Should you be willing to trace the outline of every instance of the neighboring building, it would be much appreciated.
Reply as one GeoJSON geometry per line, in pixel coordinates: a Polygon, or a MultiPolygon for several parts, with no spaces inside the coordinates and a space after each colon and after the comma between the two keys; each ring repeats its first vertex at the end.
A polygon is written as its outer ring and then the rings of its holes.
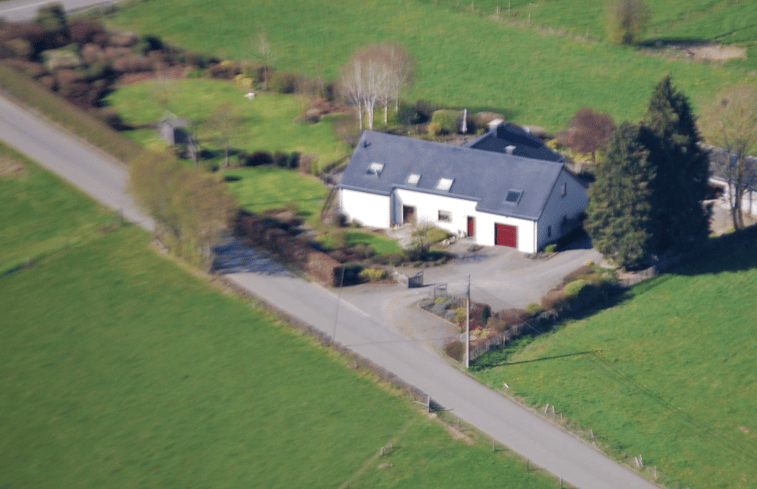
{"type": "Polygon", "coordinates": [[[193,123],[188,119],[178,117],[167,110],[162,119],[158,123],[159,132],[164,140],[171,145],[187,143],[191,140],[191,134],[188,132],[193,123]]]}
{"type": "Polygon", "coordinates": [[[368,131],[364,132],[339,185],[340,210],[350,219],[367,226],[382,228],[428,223],[456,234],[474,237],[477,244],[510,246],[526,253],[533,253],[575,228],[588,203],[587,193],[583,185],[565,169],[558,155],[543,147],[534,144],[534,138],[514,125],[494,127],[489,133],[463,146],[455,146],[368,131]],[[512,133],[523,137],[501,146],[502,137],[512,133]],[[528,142],[518,146],[518,141],[528,142]]]}

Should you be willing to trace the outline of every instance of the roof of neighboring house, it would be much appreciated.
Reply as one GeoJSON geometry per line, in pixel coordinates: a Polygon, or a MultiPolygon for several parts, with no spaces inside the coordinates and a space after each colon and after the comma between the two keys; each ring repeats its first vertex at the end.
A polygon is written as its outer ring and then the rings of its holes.
{"type": "Polygon", "coordinates": [[[400,188],[477,201],[477,207],[479,211],[534,220],[538,219],[563,167],[561,163],[530,159],[517,156],[450,145],[369,131],[362,134],[356,149],[340,183],[341,188],[388,195],[396,188],[400,188]]]}
{"type": "Polygon", "coordinates": [[[500,153],[507,153],[508,146],[512,147],[512,154],[523,157],[543,160],[548,161],[559,162],[563,161],[563,157],[545,146],[541,140],[519,126],[510,123],[506,123],[493,128],[486,133],[476,139],[464,144],[464,146],[476,149],[500,153]]]}
{"type": "Polygon", "coordinates": [[[183,128],[187,127],[193,123],[191,120],[184,118],[179,117],[169,111],[165,111],[163,118],[158,122],[162,124],[166,124],[171,127],[176,128],[183,128]]]}

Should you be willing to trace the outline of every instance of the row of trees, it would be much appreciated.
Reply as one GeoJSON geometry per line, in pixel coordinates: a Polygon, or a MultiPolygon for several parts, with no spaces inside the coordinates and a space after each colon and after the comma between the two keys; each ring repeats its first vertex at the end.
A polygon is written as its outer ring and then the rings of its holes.
{"type": "Polygon", "coordinates": [[[388,105],[394,101],[396,111],[398,110],[400,92],[408,86],[412,79],[414,67],[413,58],[404,47],[396,44],[384,43],[369,45],[363,48],[356,50],[342,69],[339,77],[338,88],[349,104],[355,107],[361,131],[363,127],[363,114],[367,115],[367,124],[369,129],[373,129],[374,111],[376,106],[381,105],[384,109],[384,122],[387,122],[388,105]]]}
{"type": "Polygon", "coordinates": [[[175,159],[151,152],[144,152],[130,162],[130,187],[139,205],[152,216],[156,224],[155,237],[177,255],[200,263],[205,266],[210,266],[212,246],[216,244],[220,230],[226,226],[230,216],[235,208],[235,201],[229,194],[225,184],[214,175],[193,170],[183,166],[175,159]]]}
{"type": "MultiPolygon", "coordinates": [[[[673,86],[670,77],[666,75],[653,90],[644,119],[638,124],[624,122],[610,137],[604,160],[596,167],[596,180],[589,190],[590,201],[585,225],[597,249],[623,267],[638,266],[648,261],[651,256],[661,254],[669,250],[682,251],[701,244],[709,234],[710,209],[702,204],[709,191],[710,154],[702,145],[696,119],[686,96],[673,86]]],[[[757,167],[748,155],[757,149],[757,89],[741,84],[723,95],[704,112],[702,127],[711,142],[725,149],[720,155],[730,187],[731,207],[735,228],[744,227],[741,211],[743,193],[757,184],[757,167]]]]}

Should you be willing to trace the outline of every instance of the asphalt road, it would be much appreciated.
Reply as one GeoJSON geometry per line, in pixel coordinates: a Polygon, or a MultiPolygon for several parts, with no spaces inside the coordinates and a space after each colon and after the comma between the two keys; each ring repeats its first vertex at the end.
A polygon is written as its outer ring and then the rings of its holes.
{"type": "MultiPolygon", "coordinates": [[[[331,291],[286,273],[258,256],[257,266],[228,274],[229,278],[256,295],[330,335],[336,333],[336,340],[430,395],[434,401],[544,469],[577,487],[587,489],[650,489],[658,487],[598,452],[593,446],[574,437],[517,404],[480,384],[448,364],[421,342],[410,340],[331,291]]],[[[0,136],[6,143],[32,158],[111,208],[121,210],[126,217],[146,229],[152,229],[154,222],[139,212],[125,191],[126,173],[122,165],[39,120],[0,97],[0,136]]]]}
{"type": "Polygon", "coordinates": [[[34,19],[39,8],[52,3],[62,3],[67,11],[81,9],[97,5],[105,5],[115,3],[119,0],[48,0],[44,1],[36,0],[13,0],[0,3],[0,17],[4,17],[7,20],[16,22],[34,19]]]}

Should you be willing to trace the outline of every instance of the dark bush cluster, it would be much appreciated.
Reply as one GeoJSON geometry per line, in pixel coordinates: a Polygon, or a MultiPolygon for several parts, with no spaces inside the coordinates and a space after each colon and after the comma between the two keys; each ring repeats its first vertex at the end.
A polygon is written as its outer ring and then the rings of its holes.
{"type": "Polygon", "coordinates": [[[294,93],[298,78],[297,74],[291,72],[278,70],[280,71],[274,71],[271,75],[269,85],[271,90],[275,92],[285,94],[294,93]]]}

